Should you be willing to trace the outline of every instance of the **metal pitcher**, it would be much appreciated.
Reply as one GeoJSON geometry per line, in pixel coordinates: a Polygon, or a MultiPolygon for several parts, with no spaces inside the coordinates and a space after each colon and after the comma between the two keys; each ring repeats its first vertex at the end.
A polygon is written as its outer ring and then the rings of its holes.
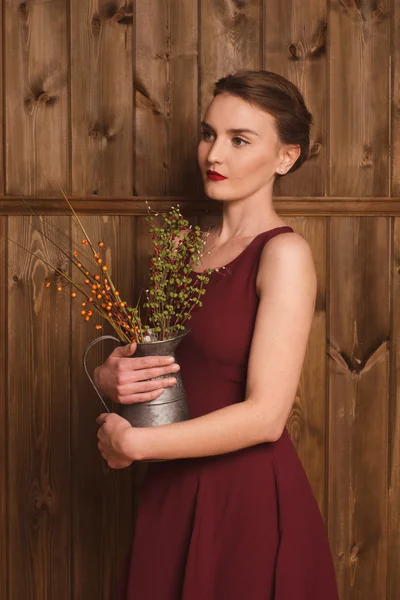
{"type": "MultiPolygon", "coordinates": [[[[126,405],[119,405],[119,414],[126,419],[135,427],[149,427],[184,421],[190,419],[189,415],[185,392],[179,370],[172,376],[177,380],[175,385],[164,388],[164,393],[154,400],[126,405]]],[[[148,356],[171,356],[175,358],[175,351],[179,344],[191,329],[186,329],[174,338],[158,341],[138,343],[137,348],[132,358],[148,356]]],[[[111,412],[108,407],[87,370],[86,360],[88,351],[98,342],[110,339],[122,344],[121,340],[111,335],[104,335],[92,341],[87,347],[83,356],[83,365],[86,373],[107,412],[111,412]]],[[[166,374],[152,379],[170,378],[172,374],[166,374]]]]}

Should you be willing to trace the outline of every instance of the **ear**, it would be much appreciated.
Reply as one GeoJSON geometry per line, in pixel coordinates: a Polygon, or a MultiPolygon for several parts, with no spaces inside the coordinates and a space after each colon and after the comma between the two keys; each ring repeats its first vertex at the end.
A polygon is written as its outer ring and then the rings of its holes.
{"type": "Polygon", "coordinates": [[[300,156],[301,150],[299,145],[286,145],[281,148],[279,155],[279,167],[277,173],[283,175],[287,173],[291,168],[300,156]]]}

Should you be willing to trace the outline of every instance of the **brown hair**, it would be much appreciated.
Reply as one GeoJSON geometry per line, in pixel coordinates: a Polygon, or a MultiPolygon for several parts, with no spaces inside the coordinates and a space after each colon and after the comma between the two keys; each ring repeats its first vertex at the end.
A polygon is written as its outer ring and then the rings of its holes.
{"type": "Polygon", "coordinates": [[[214,97],[224,92],[239,97],[248,102],[257,106],[274,117],[278,136],[281,143],[291,145],[297,145],[301,148],[299,157],[288,172],[292,172],[298,169],[307,158],[309,154],[310,138],[310,129],[312,122],[312,116],[306,107],[303,97],[299,89],[291,82],[282,76],[272,72],[261,70],[242,70],[219,79],[215,84],[213,92],[214,97]]]}

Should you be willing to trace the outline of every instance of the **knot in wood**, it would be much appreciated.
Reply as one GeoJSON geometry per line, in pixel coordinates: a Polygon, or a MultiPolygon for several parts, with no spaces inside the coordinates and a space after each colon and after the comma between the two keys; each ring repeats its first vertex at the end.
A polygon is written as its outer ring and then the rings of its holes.
{"type": "Polygon", "coordinates": [[[91,22],[91,26],[93,30],[99,30],[101,27],[101,22],[99,18],[95,17],[94,17],[91,22]]]}
{"type": "Polygon", "coordinates": [[[360,551],[360,547],[356,544],[351,548],[350,556],[349,558],[351,562],[358,560],[358,555],[360,551]]]}
{"type": "Polygon", "coordinates": [[[317,142],[315,142],[310,149],[309,157],[313,157],[318,155],[320,152],[322,145],[321,143],[317,142]]]}
{"type": "Polygon", "coordinates": [[[362,157],[360,165],[362,167],[368,167],[372,166],[373,163],[372,158],[372,146],[368,145],[365,145],[363,149],[362,157]]]}
{"type": "Polygon", "coordinates": [[[49,102],[50,98],[49,94],[45,92],[43,92],[38,96],[37,100],[37,104],[40,105],[45,104],[49,102]]]}
{"type": "Polygon", "coordinates": [[[94,129],[89,130],[89,134],[88,132],[89,137],[94,138],[100,138],[101,136],[100,130],[92,128],[94,129]]]}
{"type": "Polygon", "coordinates": [[[293,43],[288,46],[288,50],[290,55],[290,59],[293,60],[299,60],[299,58],[297,54],[297,48],[296,44],[293,43]]]}
{"type": "Polygon", "coordinates": [[[23,2],[19,4],[19,11],[22,12],[27,12],[27,6],[26,2],[23,2]]]}
{"type": "Polygon", "coordinates": [[[19,283],[20,280],[18,276],[17,275],[13,275],[12,279],[14,283],[19,283]]]}

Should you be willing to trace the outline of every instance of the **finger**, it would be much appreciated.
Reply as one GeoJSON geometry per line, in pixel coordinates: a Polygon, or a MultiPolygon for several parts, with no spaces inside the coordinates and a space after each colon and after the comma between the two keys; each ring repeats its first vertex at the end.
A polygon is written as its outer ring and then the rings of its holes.
{"type": "Polygon", "coordinates": [[[120,385],[117,388],[118,397],[121,398],[127,395],[131,396],[137,394],[144,393],[152,391],[166,388],[171,386],[176,385],[177,381],[175,377],[166,377],[164,378],[140,381],[136,382],[132,382],[120,385]]]}
{"type": "Polygon", "coordinates": [[[125,357],[133,355],[136,350],[137,346],[136,342],[133,342],[133,343],[117,346],[110,355],[112,357],[125,357]]]}
{"type": "Polygon", "coordinates": [[[136,381],[144,381],[155,378],[160,377],[164,375],[172,375],[180,370],[180,366],[176,363],[172,363],[174,364],[157,368],[149,368],[140,370],[136,370],[132,375],[136,381]]]}
{"type": "Polygon", "coordinates": [[[134,369],[137,370],[151,368],[161,367],[169,365],[174,363],[175,361],[174,357],[168,356],[146,356],[144,357],[133,357],[132,363],[134,363],[134,369]]]}
{"type": "Polygon", "coordinates": [[[152,391],[143,393],[136,394],[132,394],[122,397],[118,399],[119,404],[123,405],[136,404],[134,403],[147,402],[153,400],[163,395],[164,389],[157,389],[152,391]]]}
{"type": "Polygon", "coordinates": [[[107,418],[108,417],[110,413],[102,413],[96,418],[96,422],[100,425],[104,424],[106,422],[107,418]]]}

